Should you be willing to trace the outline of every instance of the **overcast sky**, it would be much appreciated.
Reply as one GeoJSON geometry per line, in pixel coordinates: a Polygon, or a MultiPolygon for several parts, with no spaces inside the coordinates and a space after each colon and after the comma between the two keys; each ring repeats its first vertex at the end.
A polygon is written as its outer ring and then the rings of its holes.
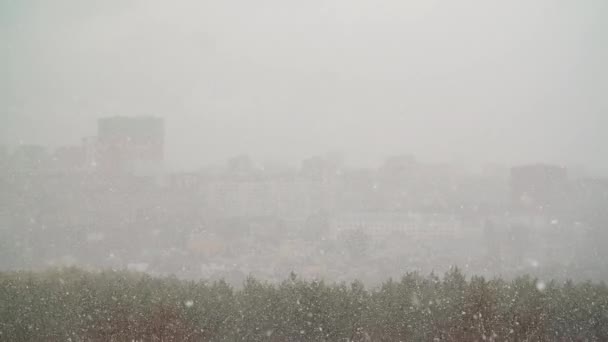
{"type": "Polygon", "coordinates": [[[297,159],[328,151],[343,151],[354,163],[375,162],[389,154],[410,153],[424,159],[512,162],[541,161],[583,164],[593,167],[608,168],[608,0],[298,0],[172,0],[0,0],[0,143],[37,143],[53,145],[77,143],[82,136],[95,135],[97,117],[112,115],[157,115],[167,119],[167,158],[174,167],[192,167],[246,152],[259,159],[297,159]]]}

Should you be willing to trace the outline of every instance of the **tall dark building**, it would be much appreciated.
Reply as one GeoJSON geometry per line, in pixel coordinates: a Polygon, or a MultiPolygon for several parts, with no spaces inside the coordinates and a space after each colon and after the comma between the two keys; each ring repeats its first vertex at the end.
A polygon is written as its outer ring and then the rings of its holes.
{"type": "Polygon", "coordinates": [[[112,172],[126,172],[138,175],[158,175],[162,170],[164,162],[164,122],[162,118],[146,116],[138,117],[116,117],[102,118],[98,120],[98,165],[101,169],[112,172]]]}

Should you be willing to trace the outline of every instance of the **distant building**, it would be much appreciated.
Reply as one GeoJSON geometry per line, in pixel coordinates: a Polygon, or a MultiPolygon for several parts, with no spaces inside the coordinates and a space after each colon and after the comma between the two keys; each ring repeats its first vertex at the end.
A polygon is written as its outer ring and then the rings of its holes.
{"type": "Polygon", "coordinates": [[[85,170],[91,171],[95,171],[97,169],[99,158],[99,153],[98,146],[97,137],[86,137],[81,139],[81,145],[83,150],[84,158],[84,166],[85,170]]]}
{"type": "Polygon", "coordinates": [[[397,155],[388,157],[384,162],[384,164],[381,169],[383,173],[394,176],[401,176],[405,174],[410,174],[414,168],[418,166],[416,159],[410,155],[397,155]]]}
{"type": "Polygon", "coordinates": [[[460,220],[455,216],[446,214],[442,215],[436,214],[432,215],[408,213],[364,212],[358,213],[345,213],[334,216],[329,219],[329,232],[328,237],[332,239],[336,239],[346,232],[354,231],[358,230],[376,238],[386,238],[395,233],[404,234],[415,239],[421,239],[439,237],[453,237],[462,230],[460,220]]]}
{"type": "Polygon", "coordinates": [[[302,161],[300,173],[304,178],[318,180],[325,182],[331,181],[337,177],[342,175],[344,167],[343,162],[339,156],[315,156],[310,158],[309,158],[302,161]]]}
{"type": "Polygon", "coordinates": [[[572,206],[576,208],[578,217],[583,221],[585,221],[593,226],[600,227],[608,227],[608,211],[605,209],[608,208],[608,179],[595,178],[577,179],[574,184],[574,194],[571,198],[572,206]]]}
{"type": "Polygon", "coordinates": [[[140,176],[154,176],[162,173],[164,162],[164,119],[156,117],[145,116],[141,117],[111,117],[98,119],[97,155],[98,159],[97,165],[100,170],[111,172],[124,172],[140,176]]]}
{"type": "Polygon", "coordinates": [[[65,172],[76,171],[83,169],[85,165],[86,157],[85,150],[82,145],[72,145],[68,146],[63,146],[58,148],[54,151],[52,159],[53,163],[53,170],[65,172]]]}
{"type": "Polygon", "coordinates": [[[6,145],[0,145],[0,169],[5,169],[9,164],[9,151],[6,145]]]}
{"type": "Polygon", "coordinates": [[[556,211],[562,208],[562,204],[565,202],[569,187],[567,168],[559,166],[544,164],[532,164],[512,168],[510,176],[511,200],[512,206],[516,209],[520,209],[538,211],[556,211]]]}
{"type": "Polygon", "coordinates": [[[39,145],[18,145],[13,151],[11,159],[11,163],[14,169],[19,172],[28,172],[39,171],[45,168],[49,161],[49,157],[47,149],[43,146],[39,145]]]}
{"type": "Polygon", "coordinates": [[[226,164],[226,168],[225,172],[228,177],[232,179],[238,179],[243,180],[248,179],[255,178],[255,174],[259,171],[252,160],[248,155],[240,155],[229,159],[226,164]]]}

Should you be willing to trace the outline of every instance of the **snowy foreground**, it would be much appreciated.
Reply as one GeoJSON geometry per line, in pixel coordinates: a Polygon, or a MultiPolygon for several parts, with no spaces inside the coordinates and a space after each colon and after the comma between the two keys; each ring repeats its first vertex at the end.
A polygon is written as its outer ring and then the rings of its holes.
{"type": "Polygon", "coordinates": [[[562,282],[544,282],[525,276],[509,281],[477,277],[467,278],[456,268],[441,277],[406,274],[399,280],[388,280],[378,287],[367,290],[360,282],[332,284],[301,280],[294,274],[280,284],[268,284],[249,277],[240,289],[236,289],[223,282],[196,282],[167,278],[155,278],[140,273],[112,271],[93,273],[71,268],[37,273],[16,272],[0,274],[0,341],[450,341],[608,341],[608,289],[605,284],[562,282]]]}

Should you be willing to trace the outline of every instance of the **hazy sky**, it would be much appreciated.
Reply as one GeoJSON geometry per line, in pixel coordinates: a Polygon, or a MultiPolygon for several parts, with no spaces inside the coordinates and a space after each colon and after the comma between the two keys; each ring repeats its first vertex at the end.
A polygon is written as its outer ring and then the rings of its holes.
{"type": "Polygon", "coordinates": [[[167,157],[174,167],[191,167],[247,151],[261,159],[297,159],[330,150],[344,151],[355,162],[375,161],[391,153],[412,153],[424,159],[458,159],[478,161],[518,162],[536,160],[586,164],[593,167],[608,167],[608,21],[608,1],[604,0],[268,0],[136,0],[0,0],[0,143],[70,144],[96,132],[96,117],[111,115],[157,115],[167,118],[167,157]]]}

